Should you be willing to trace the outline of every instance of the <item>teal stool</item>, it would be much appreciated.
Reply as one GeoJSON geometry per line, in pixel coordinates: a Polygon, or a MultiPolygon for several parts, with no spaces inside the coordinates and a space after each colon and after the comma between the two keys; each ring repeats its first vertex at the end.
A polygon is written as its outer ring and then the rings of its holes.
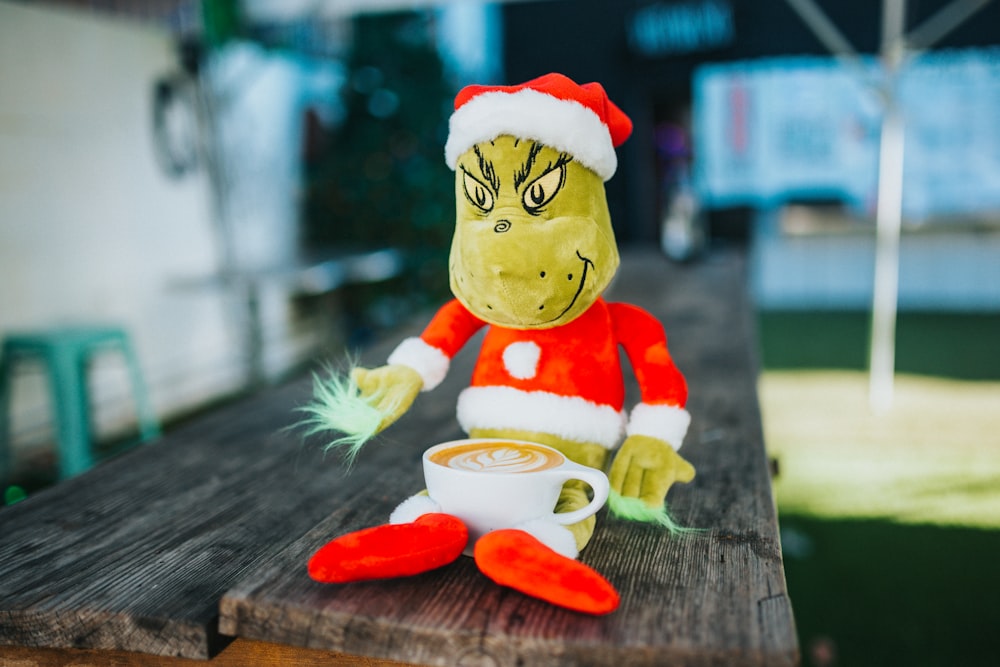
{"type": "Polygon", "coordinates": [[[119,328],[78,327],[12,334],[5,337],[0,362],[0,482],[9,477],[10,447],[10,403],[14,367],[17,361],[29,358],[41,361],[46,365],[57,429],[59,477],[65,479],[89,469],[95,463],[90,433],[90,409],[87,381],[87,365],[94,354],[115,349],[124,356],[133,389],[141,440],[156,438],[160,432],[159,424],[150,404],[135,353],[125,332],[119,328]]]}

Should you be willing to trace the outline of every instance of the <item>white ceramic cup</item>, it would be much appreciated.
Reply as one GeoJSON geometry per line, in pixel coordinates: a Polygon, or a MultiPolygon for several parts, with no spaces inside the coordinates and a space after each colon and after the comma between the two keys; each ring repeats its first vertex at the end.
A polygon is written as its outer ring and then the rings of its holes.
{"type": "Polygon", "coordinates": [[[596,513],[606,502],[610,489],[608,478],[599,470],[572,462],[555,449],[540,444],[508,439],[465,439],[443,443],[430,448],[423,454],[423,467],[428,494],[445,512],[462,520],[469,530],[470,538],[466,554],[470,553],[476,541],[490,531],[513,527],[535,519],[546,519],[561,525],[574,524],[596,513]],[[563,514],[554,512],[563,484],[572,479],[581,480],[592,488],[594,496],[588,506],[563,514]]]}

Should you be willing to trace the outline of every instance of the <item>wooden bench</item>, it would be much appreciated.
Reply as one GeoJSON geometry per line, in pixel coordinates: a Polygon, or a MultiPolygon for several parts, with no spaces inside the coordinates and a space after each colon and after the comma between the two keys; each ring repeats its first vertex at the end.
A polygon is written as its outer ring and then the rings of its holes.
{"type": "MultiPolygon", "coordinates": [[[[436,665],[795,665],[799,652],[785,579],[756,394],[755,330],[745,285],[746,263],[741,249],[722,249],[693,265],[673,266],[653,251],[623,252],[622,268],[607,297],[645,306],[664,321],[675,360],[688,377],[693,422],[683,451],[699,470],[695,481],[671,490],[670,504],[680,522],[705,531],[676,539],[660,529],[611,519],[602,510],[594,538],[581,557],[613,582],[622,595],[622,608],[607,617],[590,617],[559,609],[492,584],[468,560],[410,579],[332,586],[313,583],[304,572],[308,554],[334,535],[383,522],[396,503],[421,487],[420,454],[429,444],[461,436],[454,417],[455,397],[467,380],[475,350],[462,351],[443,385],[419,398],[414,410],[362,453],[351,473],[288,427],[311,394],[310,377],[272,388],[178,428],[153,445],[133,451],[0,512],[0,665],[182,665],[210,659],[209,665],[386,665],[395,662],[436,665]]],[[[422,321],[364,352],[363,362],[379,365],[402,336],[418,332],[422,321]]]]}

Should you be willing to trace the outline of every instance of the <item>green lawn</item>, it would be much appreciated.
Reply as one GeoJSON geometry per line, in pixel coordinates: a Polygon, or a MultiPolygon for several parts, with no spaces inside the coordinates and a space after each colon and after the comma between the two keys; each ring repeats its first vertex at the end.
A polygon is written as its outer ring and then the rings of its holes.
{"type": "Polygon", "coordinates": [[[893,407],[887,415],[875,416],[868,408],[867,374],[859,371],[765,371],[758,383],[768,449],[779,461],[781,474],[774,486],[780,510],[789,514],[833,518],[882,519],[911,524],[952,525],[1000,529],[1000,382],[966,381],[903,375],[896,377],[893,407]]]}
{"type": "Polygon", "coordinates": [[[1000,577],[995,564],[1000,551],[1000,355],[992,349],[1000,338],[1000,317],[963,315],[903,315],[898,323],[896,396],[890,413],[877,417],[868,410],[866,359],[867,319],[858,313],[767,313],[759,318],[764,371],[759,386],[767,447],[781,468],[774,485],[781,523],[788,586],[795,613],[805,665],[993,665],[998,663],[996,629],[1000,627],[1000,577]]]}

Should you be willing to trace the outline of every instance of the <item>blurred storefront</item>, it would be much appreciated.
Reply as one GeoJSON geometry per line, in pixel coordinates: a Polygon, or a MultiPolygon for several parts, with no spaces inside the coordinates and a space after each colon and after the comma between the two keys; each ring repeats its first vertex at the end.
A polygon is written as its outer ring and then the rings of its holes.
{"type": "MultiPolygon", "coordinates": [[[[624,241],[659,241],[666,204],[665,194],[679,183],[678,164],[688,159],[699,162],[699,146],[691,147],[699,121],[695,81],[707,66],[754,62],[764,59],[806,57],[835,69],[835,61],[786,0],[631,0],[623,3],[600,0],[554,0],[506,4],[503,9],[505,78],[513,82],[555,69],[577,79],[601,81],[635,122],[635,135],[621,150],[621,168],[608,187],[618,237],[624,241]]],[[[860,54],[876,54],[881,43],[882,3],[863,0],[818,3],[830,19],[860,54]]],[[[1000,5],[989,4],[934,46],[941,50],[987,47],[1000,43],[1000,5]]],[[[762,206],[760,198],[746,197],[704,202],[712,236],[747,235],[753,210],[762,206]]],[[[906,3],[906,25],[918,26],[949,4],[948,0],[911,0],[906,3]]],[[[794,143],[800,148],[825,138],[803,126],[794,143]]],[[[921,182],[910,198],[926,196],[928,183],[921,182]]],[[[814,169],[841,169],[843,164],[812,163],[814,169]]],[[[763,101],[774,106],[789,100],[770,98],[763,101]]],[[[854,129],[861,135],[872,131],[861,124],[854,129]]],[[[748,135],[730,137],[735,142],[752,140],[748,135]]],[[[847,178],[863,179],[871,175],[852,173],[847,178]]]]}

